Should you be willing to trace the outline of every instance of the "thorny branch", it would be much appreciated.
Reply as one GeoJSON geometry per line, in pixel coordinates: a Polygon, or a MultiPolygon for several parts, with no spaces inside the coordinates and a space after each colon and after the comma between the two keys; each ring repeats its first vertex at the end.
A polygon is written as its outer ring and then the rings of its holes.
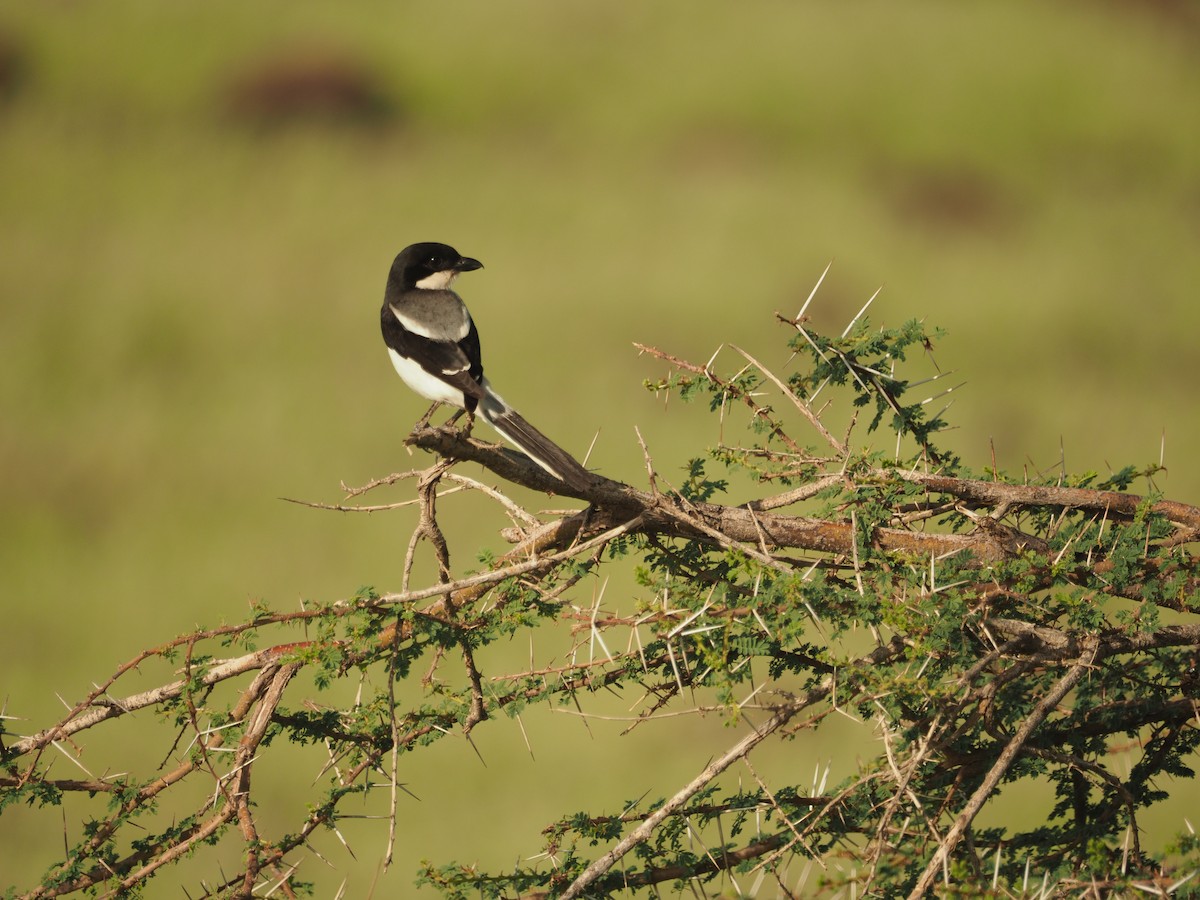
{"type": "MultiPolygon", "coordinates": [[[[977,478],[947,465],[921,432],[919,456],[905,465],[850,451],[850,436],[835,438],[812,399],[845,365],[848,381],[909,427],[902,386],[876,363],[855,359],[850,344],[819,355],[830,368],[816,386],[778,375],[737,347],[746,365],[732,378],[642,345],[638,348],[703,384],[724,416],[730,401],[745,406],[767,445],[724,454],[755,471],[767,489],[739,504],[715,502],[719,492],[693,488],[665,492],[643,441],[650,491],[598,473],[585,491],[567,488],[519,453],[443,428],[421,428],[408,442],[442,457],[432,468],[380,478],[325,509],[379,511],[415,504],[418,516],[404,561],[400,590],[287,613],[259,610],[250,621],[196,632],[139,653],[46,729],[0,743],[0,792],[46,804],[67,793],[108,796],[113,805],[25,897],[53,897],[92,889],[117,897],[208,842],[240,837],[243,863],[204,896],[293,895],[293,872],[319,830],[337,831],[343,800],[372,792],[372,772],[387,779],[388,863],[396,840],[403,753],[497,720],[496,712],[606,687],[642,691],[634,724],[721,709],[745,730],[669,798],[649,809],[589,818],[587,828],[607,829],[608,847],[589,860],[587,829],[567,820],[547,829],[549,859],[570,846],[568,866],[513,872],[506,896],[592,896],[671,881],[770,873],[785,894],[791,859],[818,864],[836,890],[839,856],[866,861],[843,879],[862,889],[925,893],[959,861],[979,873],[987,850],[972,824],[1004,779],[1048,769],[1073,787],[1072,822],[1048,842],[1009,837],[1045,866],[1083,872],[1081,835],[1100,824],[1135,820],[1151,791],[1152,765],[1179,767],[1196,739],[1200,624],[1195,620],[1200,573],[1188,546],[1200,536],[1200,508],[1119,490],[977,478]],[[834,711],[878,723],[881,754],[835,788],[768,785],[755,771],[756,794],[718,799],[723,772],[775,738],[817,729],[834,711]],[[49,777],[55,753],[83,767],[82,734],[150,707],[174,717],[182,735],[163,771],[147,776],[49,777]],[[290,833],[266,834],[256,816],[252,775],[287,740],[325,746],[324,794],[290,833]],[[515,545],[475,575],[455,576],[437,502],[468,491],[495,501],[515,545]],[[538,617],[563,622],[577,644],[565,654],[518,671],[489,671],[475,650],[538,617]],[[570,589],[632,546],[648,561],[654,599],[628,608],[574,605],[570,589]],[[494,485],[450,470],[465,461],[522,488],[574,497],[586,508],[553,518],[535,515],[494,485]],[[324,706],[295,687],[366,674],[381,666],[388,688],[347,707],[324,706]],[[763,399],[768,386],[818,435],[828,457],[811,452],[789,431],[792,423],[763,399]],[[156,817],[182,784],[210,780],[206,804],[156,817]],[[346,505],[352,498],[415,478],[415,497],[399,503],[346,505]],[[1122,777],[1107,759],[1112,738],[1134,737],[1144,756],[1122,777]],[[433,549],[439,583],[413,589],[410,575],[423,541],[433,549]],[[152,688],[115,695],[134,674],[174,665],[182,653],[184,665],[152,688]],[[422,659],[424,700],[406,708],[394,686],[422,659]],[[713,828],[719,839],[696,856],[670,849],[713,828]],[[272,644],[221,659],[213,651],[266,636],[272,644]],[[1121,692],[1130,677],[1155,690],[1133,701],[1121,692]],[[306,629],[303,640],[279,641],[274,635],[296,625],[306,629]],[[1069,608],[1052,605],[1064,590],[1084,599],[1069,608]],[[865,621],[873,638],[868,651],[852,630],[865,621]],[[574,650],[594,643],[604,651],[579,660],[574,650]],[[444,663],[455,654],[462,660],[457,680],[444,663]],[[1122,604],[1120,617],[1100,613],[1106,603],[1122,604]],[[733,820],[742,843],[723,830],[733,820]]],[[[453,891],[480,875],[429,870],[425,880],[453,891]]],[[[1161,889],[1160,878],[1134,840],[1131,871],[1161,889]]]]}

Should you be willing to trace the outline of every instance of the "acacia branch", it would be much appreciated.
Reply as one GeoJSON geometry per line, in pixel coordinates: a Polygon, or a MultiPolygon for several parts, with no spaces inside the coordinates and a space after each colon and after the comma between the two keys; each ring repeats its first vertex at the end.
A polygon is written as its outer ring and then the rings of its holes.
{"type": "MultiPolygon", "coordinates": [[[[453,459],[480,463],[497,475],[532,490],[563,494],[592,503],[592,515],[608,521],[641,517],[640,532],[687,539],[710,540],[711,536],[688,518],[695,515],[729,541],[745,544],[749,556],[762,540],[774,548],[794,549],[831,554],[854,553],[854,529],[851,523],[767,512],[762,503],[733,506],[691,500],[685,505],[675,498],[643,492],[627,484],[597,475],[586,489],[573,488],[548,475],[527,457],[499,445],[486,443],[443,428],[421,430],[408,437],[411,444],[453,459]]],[[[940,557],[963,553],[984,563],[995,563],[1028,549],[1041,549],[1044,545],[1038,538],[1011,530],[978,530],[970,534],[942,534],[881,527],[874,530],[874,541],[881,550],[940,557]]]]}
{"type": "MultiPolygon", "coordinates": [[[[890,476],[921,485],[930,490],[996,507],[1011,506],[1080,510],[1118,515],[1131,519],[1147,500],[1142,496],[1114,491],[1044,485],[1012,484],[1003,482],[963,479],[896,468],[875,471],[882,477],[890,476]]],[[[1173,523],[1191,529],[1200,529],[1200,508],[1175,501],[1163,500],[1150,504],[1150,511],[1163,516],[1173,523]]]]}
{"type": "MultiPolygon", "coordinates": [[[[561,900],[571,900],[581,894],[635,846],[647,840],[659,825],[732,764],[748,755],[752,749],[767,737],[787,724],[797,713],[828,696],[835,687],[835,679],[829,676],[818,686],[799,698],[779,707],[768,721],[754,730],[703,769],[700,773],[648,817],[632,832],[587,867],[561,895],[561,900]]],[[[860,659],[853,668],[880,664],[902,652],[905,644],[900,640],[895,638],[889,644],[878,648],[860,659]]]]}
{"type": "Polygon", "coordinates": [[[1073,688],[1094,663],[1098,643],[1093,641],[1086,658],[1080,659],[1041,700],[1015,733],[942,840],[909,896],[909,900],[919,900],[926,895],[959,841],[1034,732],[1073,688]]]}
{"type": "MultiPolygon", "coordinates": [[[[660,807],[614,818],[562,819],[550,832],[551,854],[570,841],[572,855],[605,824],[632,829],[567,885],[562,870],[520,876],[520,885],[558,886],[566,897],[712,874],[758,856],[764,869],[803,845],[820,865],[848,833],[866,836],[865,890],[888,890],[896,872],[922,872],[918,894],[958,852],[978,871],[971,823],[1018,758],[1036,755],[1067,789],[1086,772],[1112,791],[1101,814],[1077,801],[1074,830],[1064,824],[1045,857],[1079,856],[1085,829],[1144,806],[1137,783],[1164,768],[1171,753],[1193,752],[1196,675],[1185,663],[1200,639],[1193,615],[1199,578],[1187,544],[1200,536],[1200,509],[1112,491],[981,481],[875,465],[830,433],[802,394],[738,349],[832,447],[835,458],[818,458],[787,435],[775,410],[758,402],[766,383],[746,367],[731,379],[651,350],[699,379],[722,409],[741,401],[771,433],[769,448],[726,450],[725,460],[764,468],[762,494],[743,503],[715,503],[661,490],[644,443],[650,491],[599,475],[571,489],[520,454],[444,428],[421,428],[408,442],[442,456],[433,468],[377,480],[347,496],[416,477],[420,516],[397,592],[288,613],[255,612],[253,621],[196,632],[137,655],[54,725],[3,749],[0,785],[38,803],[65,790],[107,794],[111,810],[29,897],[48,897],[83,890],[126,893],[207,840],[241,836],[243,862],[215,892],[248,896],[321,826],[335,828],[341,799],[369,788],[391,754],[388,861],[397,829],[397,758],[444,735],[490,725],[499,710],[570,699],[586,690],[642,688],[633,723],[723,710],[735,718],[765,710],[770,720],[735,742],[660,807]],[[877,715],[885,736],[880,754],[842,787],[826,795],[823,777],[803,800],[799,786],[761,790],[791,830],[698,860],[648,843],[669,817],[711,816],[698,827],[723,828],[720,813],[735,803],[688,805],[736,760],[745,760],[764,741],[815,728],[834,713],[877,715]],[[190,735],[179,763],[141,783],[100,778],[49,779],[43,751],[136,709],[186,706],[169,760],[190,735]],[[251,773],[272,725],[282,742],[324,741],[329,756],[316,778],[331,781],[330,794],[273,844],[251,801],[251,773]],[[485,493],[517,526],[501,533],[516,544],[482,573],[455,580],[435,507],[439,478],[485,493]],[[648,591],[634,609],[573,606],[567,593],[600,566],[612,544],[643,553],[648,591]],[[306,666],[321,680],[361,671],[368,686],[371,666],[386,667],[387,692],[346,707],[279,708],[288,683],[306,666]],[[497,675],[483,646],[551,615],[571,646],[561,655],[497,675]],[[586,501],[587,508],[544,523],[498,491],[448,471],[457,461],[473,461],[515,485],[586,501]],[[1062,751],[1072,738],[1118,734],[1148,725],[1156,729],[1127,789],[1088,748],[1062,751]],[[202,643],[249,641],[257,628],[313,623],[316,636],[212,662],[202,643]],[[216,781],[205,804],[155,831],[167,789],[193,773],[216,781]],[[116,699],[115,682],[151,657],[169,661],[183,647],[187,661],[160,687],[116,699]],[[1137,610],[1141,631],[1089,604],[1107,594],[1145,601],[1181,612],[1161,626],[1149,603],[1137,610]],[[435,657],[421,686],[440,699],[403,709],[395,681],[424,655],[435,657]],[[409,591],[413,552],[427,537],[438,562],[438,584],[409,591]],[[213,710],[216,684],[256,671],[229,710],[213,710]],[[821,518],[783,512],[842,488],[839,508],[821,518]],[[603,659],[575,659],[590,635],[605,645],[603,659]],[[613,871],[632,849],[646,854],[643,870],[613,871]],[[854,632],[865,624],[881,645],[865,656],[854,632]],[[1064,598],[1098,617],[1086,632],[1064,598]],[[1046,722],[1073,689],[1082,701],[1046,722]],[[794,824],[783,812],[788,803],[810,807],[794,824]],[[461,652],[464,675],[440,663],[461,652]],[[606,630],[628,630],[623,652],[606,630]],[[728,688],[751,685],[739,701],[728,688]],[[1045,683],[1069,668],[1044,696],[1045,683]]],[[[888,356],[867,365],[834,348],[863,393],[877,392],[902,421],[921,421],[884,380],[888,356]]],[[[290,895],[286,874],[267,891],[290,895]]]]}
{"type": "Polygon", "coordinates": [[[216,664],[203,670],[195,680],[179,679],[158,687],[119,699],[93,698],[89,709],[67,718],[57,725],[15,742],[7,751],[6,758],[11,759],[36,749],[40,749],[61,738],[73,735],[107,720],[180,697],[190,687],[209,686],[274,663],[296,645],[280,645],[267,648],[216,664]]]}

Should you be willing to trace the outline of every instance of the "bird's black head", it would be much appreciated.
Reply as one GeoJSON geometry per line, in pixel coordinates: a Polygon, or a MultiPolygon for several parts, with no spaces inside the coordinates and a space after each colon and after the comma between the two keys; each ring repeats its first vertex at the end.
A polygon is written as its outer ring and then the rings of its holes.
{"type": "Polygon", "coordinates": [[[475,259],[461,256],[452,246],[434,242],[422,242],[408,246],[398,254],[393,263],[388,282],[396,284],[402,289],[422,288],[439,290],[447,288],[459,273],[483,268],[482,263],[475,259]]]}

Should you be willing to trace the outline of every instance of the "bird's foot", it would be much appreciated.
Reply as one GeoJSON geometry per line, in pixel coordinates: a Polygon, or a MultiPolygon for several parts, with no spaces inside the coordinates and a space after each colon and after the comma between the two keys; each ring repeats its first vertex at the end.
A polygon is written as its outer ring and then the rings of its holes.
{"type": "Polygon", "coordinates": [[[459,428],[455,428],[455,424],[463,415],[466,410],[458,409],[439,427],[443,430],[456,432],[461,437],[469,437],[475,418],[473,413],[466,413],[467,419],[466,424],[459,428]]]}
{"type": "Polygon", "coordinates": [[[435,401],[420,419],[414,425],[412,430],[414,433],[426,429],[429,425],[430,419],[434,413],[442,404],[435,401]]]}

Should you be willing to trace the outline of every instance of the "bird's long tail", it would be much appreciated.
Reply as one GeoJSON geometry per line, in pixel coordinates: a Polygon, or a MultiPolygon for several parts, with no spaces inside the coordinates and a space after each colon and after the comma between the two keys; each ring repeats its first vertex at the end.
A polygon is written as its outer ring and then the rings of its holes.
{"type": "Polygon", "coordinates": [[[594,481],[594,476],[569,454],[535,428],[489,388],[487,395],[479,404],[477,411],[499,434],[523,452],[545,471],[577,490],[586,490],[594,481]]]}

